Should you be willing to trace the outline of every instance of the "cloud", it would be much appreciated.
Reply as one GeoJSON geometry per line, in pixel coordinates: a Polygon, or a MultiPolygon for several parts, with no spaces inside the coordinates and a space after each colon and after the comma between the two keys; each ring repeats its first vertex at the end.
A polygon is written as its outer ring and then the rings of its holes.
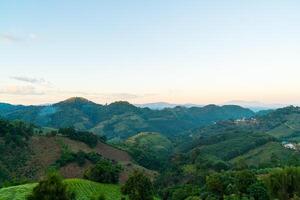
{"type": "Polygon", "coordinates": [[[36,40],[38,38],[36,34],[35,33],[31,33],[21,37],[19,36],[17,36],[11,33],[2,33],[4,34],[0,34],[0,41],[3,41],[7,43],[12,43],[23,42],[36,40]]]}
{"type": "Polygon", "coordinates": [[[0,94],[17,95],[44,95],[44,92],[38,91],[35,87],[29,86],[17,86],[13,85],[15,86],[9,86],[5,88],[0,88],[0,94]]]}
{"type": "Polygon", "coordinates": [[[0,37],[3,41],[7,42],[11,42],[9,43],[13,42],[17,42],[22,41],[22,39],[12,34],[1,34],[0,37]]]}
{"type": "Polygon", "coordinates": [[[42,78],[34,78],[22,76],[14,76],[10,78],[15,80],[24,82],[33,84],[46,85],[50,85],[50,82],[49,82],[42,78]]]}
{"type": "Polygon", "coordinates": [[[30,33],[28,36],[29,39],[33,40],[37,39],[37,35],[33,33],[30,33]]]}
{"type": "Polygon", "coordinates": [[[95,100],[99,100],[103,102],[103,101],[107,101],[111,102],[112,101],[125,100],[127,101],[135,99],[143,98],[148,97],[155,96],[158,94],[150,93],[143,94],[125,93],[121,93],[123,92],[117,93],[119,92],[111,93],[92,92],[76,91],[56,90],[49,90],[47,91],[53,95],[57,95],[62,94],[70,96],[81,96],[89,99],[90,98],[95,100]]]}

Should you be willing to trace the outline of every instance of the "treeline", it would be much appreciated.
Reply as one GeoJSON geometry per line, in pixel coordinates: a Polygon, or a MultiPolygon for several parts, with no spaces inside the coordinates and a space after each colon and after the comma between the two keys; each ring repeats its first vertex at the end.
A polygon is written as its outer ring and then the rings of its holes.
{"type": "Polygon", "coordinates": [[[4,120],[0,119],[0,138],[2,138],[6,144],[12,143],[19,146],[21,145],[21,146],[25,145],[30,136],[32,136],[34,132],[34,127],[32,124],[28,124],[21,121],[15,121],[11,122],[4,120]]]}
{"type": "Polygon", "coordinates": [[[232,171],[209,174],[206,179],[203,185],[188,184],[183,184],[163,189],[160,193],[163,200],[270,200],[274,199],[283,200],[298,200],[300,196],[300,167],[288,167],[284,168],[279,168],[271,170],[269,173],[262,175],[250,170],[232,171]]]}
{"type": "MultiPolygon", "coordinates": [[[[26,198],[26,200],[71,200],[82,199],[77,196],[80,192],[72,190],[59,174],[54,172],[49,174],[45,179],[41,180],[37,186],[33,190],[26,198]]],[[[154,190],[152,182],[149,178],[139,171],[134,171],[130,176],[124,185],[122,185],[121,190],[122,195],[120,199],[115,200],[126,200],[124,199],[133,200],[154,200],[154,190]]],[[[94,195],[86,197],[92,200],[101,200],[112,199],[112,196],[106,196],[102,193],[97,195],[93,194],[94,195]]],[[[92,189],[95,188],[90,188],[93,193],[98,192],[92,189]]]]}
{"type": "MultiPolygon", "coordinates": [[[[219,173],[214,173],[207,176],[204,185],[198,186],[190,184],[185,184],[165,189],[160,195],[162,200],[271,200],[275,199],[280,200],[299,200],[300,194],[300,167],[289,167],[285,168],[272,169],[271,171],[263,176],[260,176],[253,171],[249,170],[235,171],[231,171],[219,173]]],[[[54,174],[43,180],[39,184],[28,198],[28,200],[41,200],[52,199],[69,200],[77,198],[75,192],[70,190],[60,177],[54,174]]],[[[140,172],[136,171],[129,177],[126,183],[122,186],[121,190],[124,196],[122,199],[127,199],[126,196],[131,200],[153,200],[155,195],[155,190],[153,184],[150,179],[140,172]]],[[[108,196],[101,195],[95,199],[105,199],[110,197],[108,196]]]]}
{"type": "Polygon", "coordinates": [[[74,140],[80,141],[85,143],[89,146],[93,148],[97,145],[98,141],[98,140],[103,141],[107,140],[106,139],[105,137],[101,137],[94,134],[90,132],[86,131],[78,131],[73,128],[73,127],[70,127],[66,128],[61,128],[58,130],[58,134],[60,134],[74,140]]]}
{"type": "Polygon", "coordinates": [[[24,166],[24,164],[28,159],[30,155],[28,153],[28,141],[30,137],[34,134],[34,126],[20,121],[15,121],[11,122],[4,120],[0,119],[0,187],[8,184],[8,181],[13,182],[20,182],[21,178],[23,180],[22,173],[19,169],[24,166]]]}

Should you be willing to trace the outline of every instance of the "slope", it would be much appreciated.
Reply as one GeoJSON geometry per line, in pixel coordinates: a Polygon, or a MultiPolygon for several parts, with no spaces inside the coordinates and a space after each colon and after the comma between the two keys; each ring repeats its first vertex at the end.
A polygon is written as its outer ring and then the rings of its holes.
{"type": "Polygon", "coordinates": [[[18,119],[44,127],[60,128],[72,126],[77,129],[82,130],[91,130],[95,133],[103,135],[110,139],[125,139],[140,132],[158,132],[166,136],[174,136],[188,130],[213,123],[217,121],[231,119],[236,119],[252,117],[255,113],[248,109],[237,106],[222,106],[210,105],[202,107],[192,107],[188,108],[184,107],[167,108],[162,110],[152,110],[148,108],[140,108],[123,101],[115,102],[108,105],[100,105],[83,98],[75,97],[52,105],[36,106],[16,106],[3,104],[0,107],[0,116],[12,120],[18,119]]]}
{"type": "MultiPolygon", "coordinates": [[[[120,185],[103,184],[81,179],[67,179],[65,181],[69,187],[72,192],[73,190],[76,194],[76,199],[81,200],[90,200],[91,198],[92,197],[97,195],[104,194],[107,200],[112,200],[121,199],[120,185]]],[[[37,184],[35,183],[31,183],[33,184],[28,184],[17,186],[0,189],[0,200],[25,200],[26,198],[37,184]]]]}

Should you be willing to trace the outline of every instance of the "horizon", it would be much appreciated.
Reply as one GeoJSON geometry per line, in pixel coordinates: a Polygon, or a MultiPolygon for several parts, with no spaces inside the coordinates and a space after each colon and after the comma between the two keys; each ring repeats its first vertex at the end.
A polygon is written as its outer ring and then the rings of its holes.
{"type": "Polygon", "coordinates": [[[282,108],[290,106],[298,106],[300,105],[284,104],[275,104],[277,103],[270,104],[266,104],[262,102],[255,101],[251,101],[235,100],[219,103],[198,104],[192,103],[176,103],[159,101],[155,102],[151,102],[141,103],[137,104],[129,101],[123,100],[118,100],[110,102],[105,102],[105,103],[94,101],[90,99],[83,97],[78,96],[75,96],[60,100],[53,102],[47,102],[39,104],[30,104],[16,103],[18,104],[13,103],[0,101],[0,104],[8,104],[18,106],[18,105],[23,106],[44,106],[51,105],[62,102],[74,99],[81,99],[93,102],[94,103],[101,105],[107,105],[118,102],[122,102],[123,101],[128,103],[137,107],[147,107],[155,109],[160,109],[170,107],[182,106],[185,107],[203,107],[211,105],[222,106],[231,105],[238,106],[251,109],[252,110],[256,112],[257,111],[269,109],[275,109],[282,108]]]}
{"type": "Polygon", "coordinates": [[[220,104],[234,100],[263,102],[262,104],[300,105],[300,79],[298,78],[300,61],[296,52],[300,52],[300,14],[298,10],[300,2],[290,1],[258,1],[244,2],[233,0],[224,2],[216,0],[210,1],[184,1],[174,0],[143,2],[133,0],[112,2],[91,0],[89,3],[81,1],[42,1],[30,0],[22,2],[12,0],[0,3],[1,8],[0,17],[2,21],[0,29],[0,65],[2,69],[0,76],[0,101],[13,104],[34,105],[57,102],[72,96],[81,96],[101,104],[122,100],[137,104],[164,102],[176,104],[220,104]]]}

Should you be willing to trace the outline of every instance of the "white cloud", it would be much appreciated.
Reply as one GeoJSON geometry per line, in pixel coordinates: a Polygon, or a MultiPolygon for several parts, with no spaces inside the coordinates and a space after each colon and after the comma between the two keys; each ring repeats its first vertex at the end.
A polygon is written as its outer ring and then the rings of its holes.
{"type": "Polygon", "coordinates": [[[12,43],[23,42],[36,40],[38,37],[35,33],[31,33],[24,36],[18,36],[14,34],[10,33],[3,33],[1,34],[0,32],[0,41],[2,41],[6,43],[12,43]]]}
{"type": "Polygon", "coordinates": [[[22,41],[22,39],[12,34],[0,34],[0,39],[4,41],[4,42],[8,42],[10,43],[22,41]]]}
{"type": "Polygon", "coordinates": [[[40,79],[32,78],[21,76],[15,76],[10,78],[12,78],[12,79],[25,82],[34,83],[42,83],[46,81],[44,79],[40,79]]]}
{"type": "Polygon", "coordinates": [[[15,95],[44,95],[44,92],[40,91],[38,91],[35,87],[29,86],[19,86],[13,85],[4,88],[0,88],[0,94],[15,95]]]}
{"type": "Polygon", "coordinates": [[[22,76],[14,76],[10,78],[15,80],[24,82],[33,84],[46,85],[51,85],[51,83],[42,78],[34,78],[22,76]]]}

